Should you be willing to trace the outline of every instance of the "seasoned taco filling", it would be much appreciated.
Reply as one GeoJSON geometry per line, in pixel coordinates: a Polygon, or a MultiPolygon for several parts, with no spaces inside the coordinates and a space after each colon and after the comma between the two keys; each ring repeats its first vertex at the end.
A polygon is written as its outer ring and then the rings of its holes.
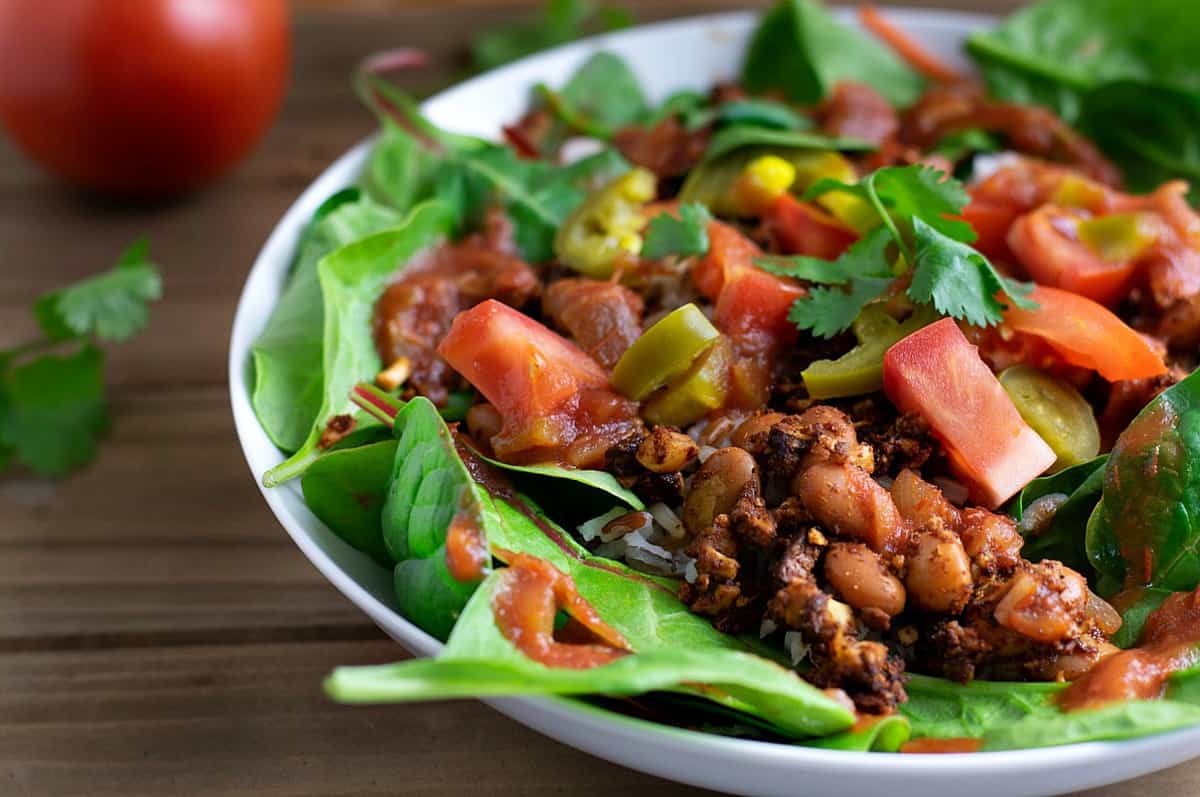
{"type": "MultiPolygon", "coordinates": [[[[341,536],[395,570],[398,605],[416,624],[449,640],[448,659],[524,658],[542,668],[596,672],[527,677],[525,691],[641,695],[668,690],[708,702],[785,738],[881,739],[868,717],[904,714],[913,736],[951,739],[910,749],[1010,746],[1009,726],[970,727],[928,719],[940,683],[1035,682],[1027,714],[1054,718],[1172,695],[1173,678],[1200,660],[1194,502],[1200,330],[1200,221],[1182,179],[1152,180],[1054,109],[1024,104],[942,64],[872,11],[863,20],[906,60],[805,3],[784,3],[764,17],[740,80],[674,95],[653,109],[616,56],[595,54],[561,92],[543,87],[498,145],[438,131],[377,76],[364,83],[388,119],[362,186],[315,221],[305,243],[324,247],[313,268],[324,303],[324,395],[309,440],[269,481],[301,473],[308,505],[341,536]],[[782,17],[817,14],[829,37],[851,37],[882,70],[816,71],[824,85],[801,87],[764,66],[782,17]],[[735,677],[715,677],[718,659],[757,654],[784,665],[815,688],[793,716],[735,677]]],[[[523,693],[518,686],[414,688],[399,671],[389,687],[339,670],[330,688],[345,699],[523,693]]],[[[1145,733],[1195,721],[1191,708],[1145,723],[1145,733]]]]}

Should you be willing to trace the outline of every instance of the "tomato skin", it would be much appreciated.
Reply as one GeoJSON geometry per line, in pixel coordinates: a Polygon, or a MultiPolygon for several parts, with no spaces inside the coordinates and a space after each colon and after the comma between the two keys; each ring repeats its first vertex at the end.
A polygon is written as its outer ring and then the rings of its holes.
{"type": "Polygon", "coordinates": [[[856,241],[858,236],[832,216],[816,207],[798,200],[790,194],[785,193],[779,196],[768,208],[763,216],[763,222],[768,232],[786,254],[805,255],[833,261],[856,241]]]}
{"type": "Polygon", "coordinates": [[[287,0],[204,0],[197,2],[162,0],[6,0],[0,4],[0,121],[21,149],[52,172],[69,181],[92,189],[137,196],[159,195],[191,190],[216,178],[248,153],[273,121],[285,91],[290,58],[287,0]]]}
{"type": "Polygon", "coordinates": [[[1023,420],[1003,387],[952,319],[944,319],[923,328],[894,344],[885,355],[883,368],[884,390],[891,401],[904,412],[921,414],[946,449],[953,470],[968,486],[973,500],[992,509],[999,506],[1056,461],[1055,453],[1023,420]]]}
{"type": "Polygon", "coordinates": [[[1004,312],[1004,325],[1013,331],[1040,337],[1064,360],[1070,364],[1094,370],[1108,381],[1116,381],[1152,377],[1166,372],[1166,365],[1150,343],[1105,307],[1080,295],[1038,284],[1029,297],[1040,306],[1034,311],[1011,306],[1004,312]]]}
{"type": "Polygon", "coordinates": [[[490,299],[456,316],[449,331],[438,347],[438,353],[489,400],[506,420],[521,421],[554,412],[584,388],[607,386],[608,374],[600,365],[574,344],[523,313],[495,300],[490,299]]]}
{"type": "Polygon", "coordinates": [[[693,267],[692,276],[694,282],[702,294],[712,301],[716,301],[726,281],[736,272],[746,268],[751,268],[753,258],[762,255],[762,251],[756,244],[730,225],[717,221],[709,222],[708,233],[710,243],[709,250],[693,267]]]}
{"type": "Polygon", "coordinates": [[[978,237],[973,246],[990,259],[1011,262],[1014,258],[1007,244],[1007,235],[1014,221],[1021,215],[1022,211],[1014,206],[973,199],[963,210],[963,218],[975,231],[978,237]]]}
{"type": "Polygon", "coordinates": [[[1027,272],[1035,281],[1085,296],[1103,304],[1113,304],[1126,294],[1136,271],[1136,261],[1109,262],[1100,257],[1081,241],[1071,239],[1055,228],[1055,223],[1074,224],[1077,218],[1054,205],[1045,205],[1020,217],[1013,224],[1007,237],[1007,244],[1027,272]]]}
{"type": "Polygon", "coordinates": [[[773,343],[785,343],[794,341],[798,335],[797,327],[788,320],[788,314],[795,300],[805,295],[805,291],[797,285],[756,268],[748,268],[740,271],[726,282],[717,301],[714,313],[714,322],[716,327],[737,341],[744,341],[763,334],[773,343]]]}

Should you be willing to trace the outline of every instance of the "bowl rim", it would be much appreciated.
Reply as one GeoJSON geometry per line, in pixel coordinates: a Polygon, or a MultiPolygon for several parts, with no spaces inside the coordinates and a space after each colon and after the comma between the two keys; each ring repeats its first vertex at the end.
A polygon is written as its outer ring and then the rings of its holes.
{"type": "MultiPolygon", "coordinates": [[[[1019,771],[1083,767],[1111,759],[1117,752],[1124,760],[1161,747],[1171,738],[1177,749],[1200,748],[1200,726],[1131,740],[1076,743],[1054,747],[966,753],[943,757],[835,750],[727,737],[669,726],[603,709],[580,701],[556,697],[515,697],[480,701],[557,740],[550,726],[556,721],[578,725],[585,729],[614,732],[630,741],[645,741],[648,734],[672,752],[740,757],[794,765],[807,771],[834,774],[851,769],[882,775],[1011,775],[1019,771]],[[535,712],[543,712],[545,721],[536,720],[535,712]]],[[[251,348],[275,304],[256,299],[269,284],[282,285],[301,230],[324,199],[348,185],[363,163],[377,134],[370,134],[332,162],[301,193],[276,224],[255,259],[241,291],[231,329],[228,368],[231,407],[238,439],[255,483],[280,524],[317,570],[402,647],[419,656],[434,656],[443,645],[371,594],[314,541],[281,498],[288,485],[268,489],[261,484],[261,472],[282,459],[259,424],[250,401],[249,360],[251,348]],[[264,439],[277,457],[268,463],[257,450],[264,439]],[[399,628],[404,634],[395,634],[389,626],[399,628]]],[[[676,18],[585,38],[526,57],[456,84],[428,98],[420,106],[425,113],[454,104],[485,81],[571,53],[583,54],[614,39],[632,43],[695,25],[750,26],[761,12],[751,10],[713,13],[676,18]]],[[[996,15],[932,8],[879,6],[900,26],[911,20],[953,29],[981,26],[996,20],[996,15]]],[[[1185,753],[1174,757],[1168,765],[1185,760],[1195,754],[1185,753]]],[[[853,11],[842,7],[834,11],[845,20],[853,11]]]]}

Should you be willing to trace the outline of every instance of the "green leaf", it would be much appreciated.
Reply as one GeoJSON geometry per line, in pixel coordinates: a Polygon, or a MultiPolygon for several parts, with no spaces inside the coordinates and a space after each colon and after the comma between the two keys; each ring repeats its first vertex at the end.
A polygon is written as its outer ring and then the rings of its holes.
{"type": "Polygon", "coordinates": [[[583,0],[550,0],[539,19],[489,30],[477,36],[472,47],[472,55],[477,70],[489,70],[534,53],[577,39],[590,30],[615,30],[632,25],[632,16],[621,7],[606,6],[596,10],[594,4],[583,0]]]}
{"type": "Polygon", "coordinates": [[[983,747],[984,751],[1027,749],[1097,741],[1113,741],[1162,733],[1200,724],[1200,706],[1160,699],[1123,701],[1094,709],[1032,717],[996,728],[985,735],[983,747]]]}
{"type": "Polygon", "coordinates": [[[876,719],[863,730],[849,730],[815,741],[803,743],[807,746],[825,749],[864,752],[883,752],[896,753],[911,736],[911,726],[909,720],[901,714],[893,714],[876,719]]]}
{"type": "Polygon", "coordinates": [[[1089,520],[1087,531],[1087,550],[1092,565],[1112,583],[1128,586],[1147,586],[1174,591],[1191,591],[1200,584],[1200,370],[1160,394],[1144,408],[1116,441],[1105,470],[1102,498],[1089,520]]]}
{"type": "Polygon", "coordinates": [[[370,556],[378,562],[389,567],[394,564],[383,541],[381,514],[391,478],[397,445],[397,440],[390,439],[350,449],[333,451],[315,461],[306,471],[301,480],[305,504],[322,522],[352,547],[370,556]]]}
{"type": "Polygon", "coordinates": [[[786,130],[741,123],[723,127],[712,136],[703,156],[705,161],[713,160],[734,151],[750,147],[819,150],[866,151],[875,148],[870,143],[854,139],[830,137],[819,133],[802,130],[786,130]]]}
{"type": "Polygon", "coordinates": [[[1101,84],[1113,81],[1134,80],[1196,94],[1200,92],[1200,73],[1195,68],[1194,43],[1200,35],[1200,20],[1190,5],[1172,0],[1048,0],[1028,6],[1008,17],[1000,27],[975,33],[968,39],[968,51],[977,62],[993,94],[1001,99],[1049,105],[1069,122],[1077,121],[1080,94],[1101,84]]]}
{"type": "Polygon", "coordinates": [[[406,404],[395,418],[394,429],[397,441],[381,517],[383,543],[396,565],[394,579],[397,604],[404,615],[432,635],[446,640],[476,584],[457,581],[448,571],[445,540],[452,522],[465,522],[474,527],[486,542],[498,535],[499,520],[490,495],[474,480],[458,454],[452,434],[430,400],[419,396],[406,404]]]}
{"type": "Polygon", "coordinates": [[[609,133],[609,137],[616,129],[638,122],[649,110],[638,79],[620,57],[612,53],[602,51],[594,54],[579,68],[562,90],[561,98],[573,111],[609,133]]]}
{"type": "Polygon", "coordinates": [[[109,429],[110,421],[104,396],[103,353],[92,345],[84,345],[75,354],[67,356],[43,355],[10,369],[0,382],[0,449],[42,476],[61,477],[91,461],[95,456],[98,438],[109,429]]]}
{"type": "Polygon", "coordinates": [[[983,255],[976,250],[947,236],[917,217],[912,217],[912,224],[915,243],[915,265],[907,295],[918,303],[931,304],[942,314],[965,320],[974,326],[989,326],[1002,322],[1004,305],[996,296],[1007,288],[1000,276],[983,255]]]}
{"type": "Polygon", "coordinates": [[[1035,501],[1047,495],[1057,494],[1065,497],[1065,501],[1058,507],[1048,525],[1035,537],[1027,539],[1021,555],[1031,561],[1050,559],[1060,561],[1081,573],[1088,573],[1091,569],[1086,550],[1086,529],[1089,518],[1100,498],[1104,468],[1109,455],[1102,455],[1091,460],[1065,469],[1054,474],[1036,479],[1024,488],[1013,500],[1007,510],[1019,522],[1026,509],[1035,501]]]}
{"type": "Polygon", "coordinates": [[[515,465],[490,458],[476,452],[480,459],[495,467],[508,472],[543,479],[555,484],[553,489],[561,490],[563,481],[577,484],[615,499],[635,510],[644,510],[644,504],[633,492],[622,486],[612,474],[607,471],[569,468],[551,464],[515,465]]]}
{"type": "Polygon", "coordinates": [[[419,201],[429,196],[433,188],[434,175],[440,162],[439,156],[393,120],[385,117],[382,121],[378,140],[373,145],[361,178],[364,193],[372,200],[402,214],[409,210],[419,201]]]}
{"type": "MultiPolygon", "coordinates": [[[[887,230],[880,227],[855,243],[825,270],[827,276],[843,275],[837,283],[827,279],[827,283],[846,287],[819,287],[811,289],[808,296],[796,300],[787,317],[802,330],[809,330],[813,335],[830,338],[850,328],[865,306],[883,295],[894,281],[886,254],[892,240],[887,230]]],[[[813,263],[804,267],[808,273],[820,276],[813,263]]]]}
{"type": "Polygon", "coordinates": [[[805,194],[804,199],[811,200],[833,191],[844,191],[855,195],[877,206],[881,204],[898,223],[904,224],[909,218],[918,218],[939,232],[957,241],[968,243],[975,241],[976,234],[969,224],[957,217],[969,201],[969,197],[962,183],[929,166],[915,165],[900,167],[885,167],[870,174],[854,186],[830,179],[822,180],[811,187],[805,194]]]}
{"type": "Polygon", "coordinates": [[[716,111],[716,120],[722,125],[746,125],[794,131],[809,130],[815,125],[810,117],[801,114],[784,103],[762,98],[748,98],[724,102],[716,111]]]}
{"type": "Polygon", "coordinates": [[[317,442],[332,417],[355,412],[349,394],[356,383],[373,380],[381,367],[370,329],[375,303],[389,278],[421,252],[443,239],[454,223],[454,212],[442,202],[427,202],[416,207],[399,226],[366,237],[335,250],[320,260],[317,271],[324,312],[321,357],[321,406],[304,442],[288,460],[264,474],[262,483],[270,488],[299,475],[322,453],[317,442]]]}
{"type": "Polygon", "coordinates": [[[829,261],[814,257],[799,255],[795,256],[767,255],[753,259],[753,264],[769,273],[825,285],[842,285],[849,281],[851,276],[844,265],[836,261],[829,261]]]}
{"type": "Polygon", "coordinates": [[[923,88],[924,81],[888,48],[872,37],[840,23],[816,0],[781,0],[762,19],[752,38],[742,68],[741,83],[753,93],[781,92],[791,100],[806,105],[815,104],[826,96],[838,81],[853,81],[869,84],[894,105],[907,106],[915,102],[923,88]]]}
{"type": "Polygon", "coordinates": [[[330,252],[381,230],[399,225],[404,219],[391,210],[368,199],[342,195],[336,204],[324,203],[303,233],[292,274],[262,333],[251,348],[254,376],[251,400],[259,421],[274,444],[288,453],[298,450],[309,436],[323,400],[324,303],[317,265],[330,252]]]}
{"type": "MultiPolygon", "coordinates": [[[[471,600],[439,658],[372,667],[338,668],[326,682],[326,689],[335,699],[346,702],[384,702],[471,697],[590,694],[633,695],[662,690],[680,690],[703,695],[715,688],[793,738],[827,734],[848,727],[853,721],[853,715],[790,671],[770,661],[729,647],[672,646],[650,638],[643,646],[628,636],[636,652],[603,666],[584,670],[546,667],[526,657],[496,628],[491,601],[506,579],[504,570],[491,574],[471,600]],[[694,684],[705,684],[707,689],[695,689],[694,684]]],[[[583,584],[578,584],[581,593],[588,597],[583,584]]],[[[601,609],[601,616],[616,625],[601,609]]]]}
{"type": "Polygon", "coordinates": [[[685,257],[707,253],[709,246],[707,227],[712,218],[706,207],[697,203],[684,203],[679,208],[678,215],[664,212],[651,219],[645,234],[641,254],[643,258],[658,259],[673,255],[685,257]]]}
{"type": "Polygon", "coordinates": [[[949,133],[941,138],[934,146],[930,153],[941,155],[952,162],[956,162],[970,155],[978,153],[991,153],[1003,150],[1001,142],[993,134],[978,128],[969,128],[949,133]]]}
{"type": "Polygon", "coordinates": [[[1151,588],[1147,588],[1141,592],[1136,601],[1122,612],[1122,626],[1110,639],[1113,644],[1123,649],[1133,647],[1139,638],[1148,618],[1170,595],[1175,594],[1170,591],[1151,588]]]}
{"type": "Polygon", "coordinates": [[[1041,717],[1059,713],[1052,699],[1065,685],[1054,683],[1019,683],[976,681],[964,684],[912,673],[906,686],[909,700],[900,706],[900,712],[910,720],[914,738],[978,738],[993,729],[1014,723],[1029,717],[1041,717]]]}
{"type": "Polygon", "coordinates": [[[35,302],[34,313],[45,335],[52,341],[64,340],[78,336],[93,336],[103,340],[124,341],[146,326],[149,316],[148,303],[161,297],[161,280],[157,268],[147,260],[147,242],[143,239],[131,244],[111,270],[41,296],[35,302]]]}

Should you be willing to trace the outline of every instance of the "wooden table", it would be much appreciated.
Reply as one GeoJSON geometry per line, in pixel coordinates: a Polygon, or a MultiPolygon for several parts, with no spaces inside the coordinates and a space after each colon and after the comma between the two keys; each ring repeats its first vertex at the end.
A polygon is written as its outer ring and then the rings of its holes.
{"type": "MultiPolygon", "coordinates": [[[[0,794],[360,794],[681,794],[693,791],[613,766],[541,737],[475,702],[347,709],[327,702],[318,690],[321,677],[337,664],[382,662],[405,656],[322,578],[293,546],[261,500],[235,440],[228,403],[224,363],[234,304],[250,262],[281,213],[325,166],[373,127],[351,94],[347,78],[359,56],[389,46],[412,42],[431,49],[441,68],[413,79],[411,88],[429,90],[452,79],[462,64],[454,59],[471,32],[513,13],[499,8],[470,9],[462,2],[384,14],[376,9],[394,0],[359,0],[376,11],[304,10],[297,17],[294,84],[279,123],[260,150],[223,184],[185,200],[154,206],[108,203],[61,188],[0,142],[0,347],[33,335],[28,305],[39,293],[107,266],[126,241],[146,233],[165,274],[165,295],[146,334],[110,351],[110,384],[115,427],[94,467],[59,484],[16,473],[0,481],[0,794]]],[[[1199,763],[1093,794],[1191,795],[1200,790],[1199,763]]],[[[730,5],[662,1],[642,10],[648,18],[730,5]]],[[[976,7],[996,10],[1012,4],[999,0],[976,7]]]]}

